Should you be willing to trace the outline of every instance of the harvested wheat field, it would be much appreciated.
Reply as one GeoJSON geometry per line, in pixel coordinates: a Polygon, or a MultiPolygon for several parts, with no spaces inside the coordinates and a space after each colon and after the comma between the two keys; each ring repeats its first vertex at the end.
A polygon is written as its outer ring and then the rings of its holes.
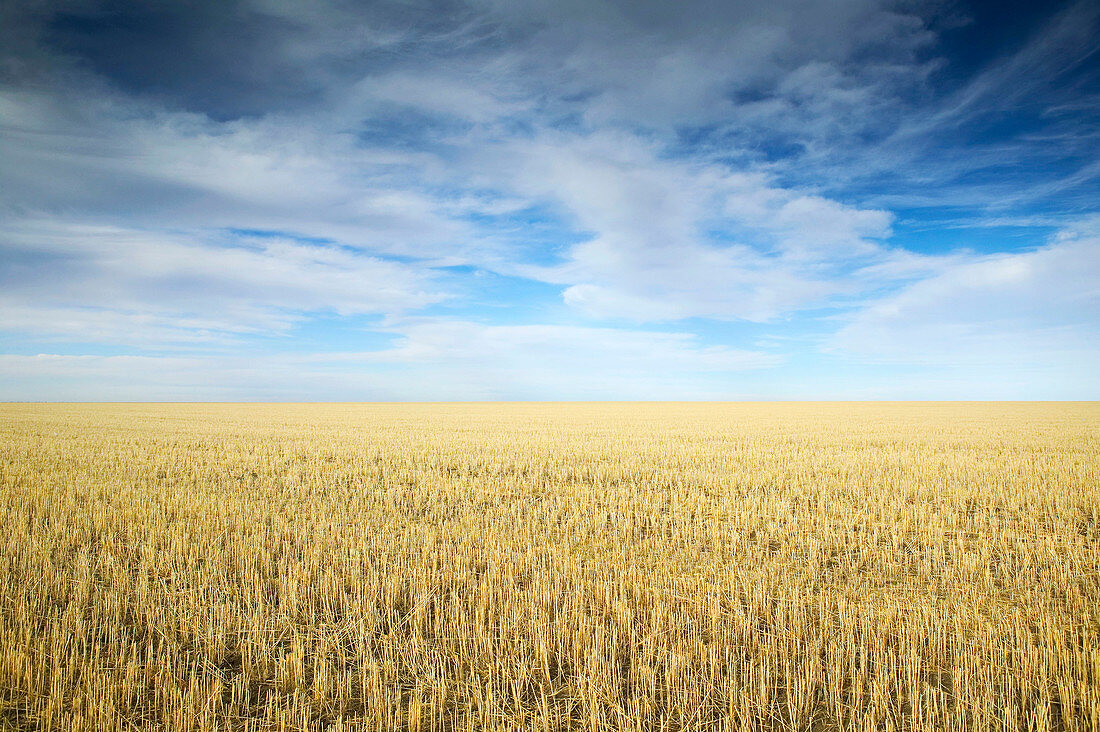
{"type": "Polygon", "coordinates": [[[0,724],[9,729],[76,730],[873,730],[1100,729],[1100,404],[998,404],[758,404],[3,405],[0,411],[0,724]]]}

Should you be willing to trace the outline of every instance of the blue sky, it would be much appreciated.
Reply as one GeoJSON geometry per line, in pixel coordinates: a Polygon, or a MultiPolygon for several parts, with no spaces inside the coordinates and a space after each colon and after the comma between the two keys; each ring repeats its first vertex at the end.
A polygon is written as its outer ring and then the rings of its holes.
{"type": "Polygon", "coordinates": [[[287,0],[196,2],[30,2],[0,5],[0,400],[943,399],[1099,399],[1100,373],[1100,7],[1096,2],[988,3],[859,0],[742,2],[291,2],[287,0]]]}

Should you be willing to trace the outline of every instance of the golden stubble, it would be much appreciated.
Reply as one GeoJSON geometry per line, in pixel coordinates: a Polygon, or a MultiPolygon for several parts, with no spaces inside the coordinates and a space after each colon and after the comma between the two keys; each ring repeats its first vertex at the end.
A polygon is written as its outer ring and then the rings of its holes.
{"type": "Polygon", "coordinates": [[[58,730],[947,730],[1100,729],[1100,404],[752,404],[0,405],[0,728],[58,730]]]}

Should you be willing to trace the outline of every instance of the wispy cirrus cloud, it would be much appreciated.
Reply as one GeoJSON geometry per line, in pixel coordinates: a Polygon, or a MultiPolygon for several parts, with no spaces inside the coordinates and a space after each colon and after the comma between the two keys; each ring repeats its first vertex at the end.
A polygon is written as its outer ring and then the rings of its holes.
{"type": "Polygon", "coordinates": [[[283,237],[227,235],[198,239],[191,236],[50,221],[29,222],[0,228],[4,245],[0,325],[5,330],[126,344],[192,339],[245,333],[286,331],[294,322],[319,311],[341,315],[392,314],[423,307],[446,298],[446,293],[427,271],[326,243],[308,243],[283,237]]]}
{"type": "Polygon", "coordinates": [[[32,388],[45,399],[82,400],[91,388],[104,399],[199,399],[424,400],[651,399],[655,393],[674,399],[713,399],[729,395],[724,384],[731,374],[771,368],[783,361],[774,354],[703,345],[691,334],[600,328],[537,325],[491,326],[465,321],[420,319],[390,326],[397,339],[388,347],[365,352],[265,353],[262,359],[222,353],[198,355],[115,356],[54,354],[0,355],[0,398],[12,398],[32,388]]]}
{"type": "Polygon", "coordinates": [[[831,347],[870,361],[972,368],[1003,373],[1033,370],[1097,376],[1100,359],[1100,286],[1100,237],[1094,220],[1074,230],[1063,231],[1053,242],[1034,250],[973,257],[874,301],[856,313],[832,338],[831,347]]]}

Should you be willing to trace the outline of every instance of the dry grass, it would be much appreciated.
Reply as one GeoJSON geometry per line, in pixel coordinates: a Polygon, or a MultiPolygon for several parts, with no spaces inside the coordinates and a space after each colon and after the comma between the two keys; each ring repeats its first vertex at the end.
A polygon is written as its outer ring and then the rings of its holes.
{"type": "Polygon", "coordinates": [[[1100,710],[1100,404],[845,404],[547,405],[0,405],[0,727],[62,730],[369,729],[472,730],[1099,729],[1100,710]]]}

